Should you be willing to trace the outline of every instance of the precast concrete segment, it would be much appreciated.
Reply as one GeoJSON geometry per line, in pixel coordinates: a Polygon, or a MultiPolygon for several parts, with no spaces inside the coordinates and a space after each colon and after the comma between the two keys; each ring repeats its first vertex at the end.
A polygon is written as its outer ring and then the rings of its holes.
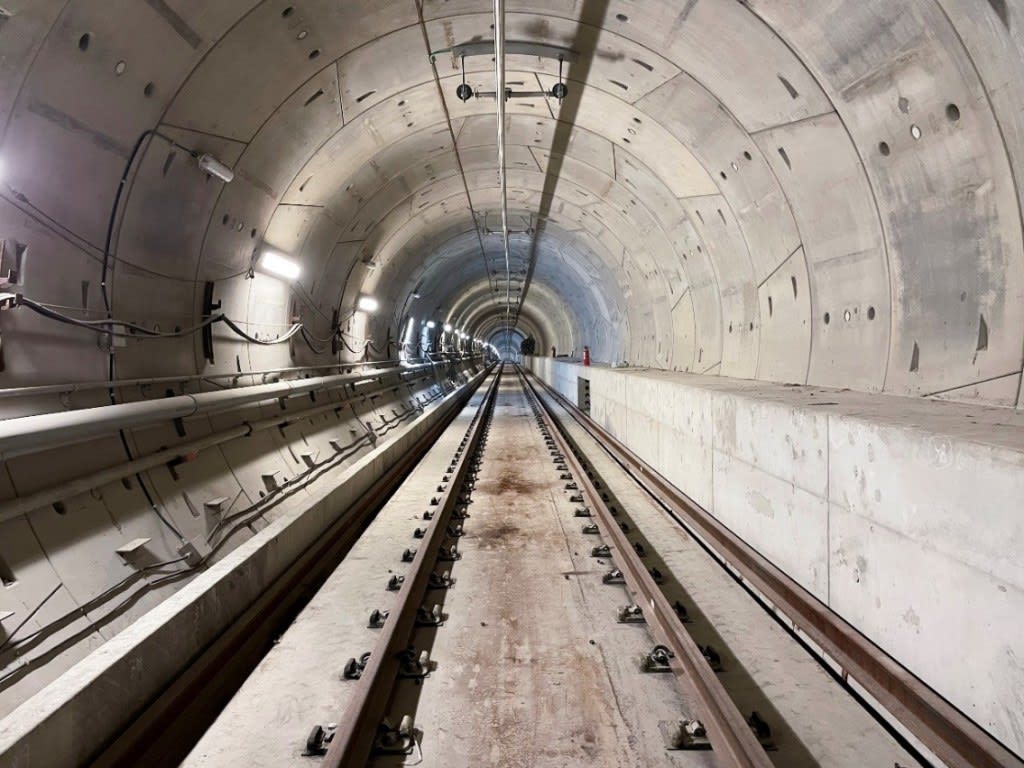
{"type": "Polygon", "coordinates": [[[665,564],[665,570],[682,589],[677,590],[693,621],[686,628],[703,644],[713,642],[725,661],[719,677],[744,713],[756,708],[772,728],[777,751],[768,753],[774,764],[788,768],[819,766],[858,768],[867,765],[918,765],[918,761],[740,586],[735,579],[676,523],[575,421],[551,395],[541,393],[541,398],[592,469],[614,495],[637,531],[631,538],[643,537],[648,550],[665,564]]]}
{"type": "Polygon", "coordinates": [[[297,617],[181,765],[210,768],[246,765],[256,768],[309,767],[311,758],[301,756],[312,727],[336,722],[355,690],[356,681],[343,679],[342,672],[348,658],[357,658],[374,647],[380,632],[367,626],[372,610],[391,610],[396,594],[386,588],[391,575],[405,575],[410,565],[402,562],[403,550],[420,545],[414,534],[433,495],[483,398],[489,382],[485,380],[474,396],[376,517],[315,597],[297,617]]]}
{"type": "Polygon", "coordinates": [[[713,766],[710,752],[667,752],[660,723],[675,723],[692,711],[670,676],[640,673],[638,661],[654,644],[644,626],[616,623],[615,611],[629,599],[621,587],[601,583],[610,562],[589,556],[598,538],[580,532],[585,519],[573,516],[575,506],[555,466],[517,377],[505,373],[460,544],[462,557],[453,573],[458,581],[445,597],[446,625],[437,631],[430,657],[438,666],[421,688],[416,723],[423,733],[421,765],[430,768],[560,766],[713,766]]]}

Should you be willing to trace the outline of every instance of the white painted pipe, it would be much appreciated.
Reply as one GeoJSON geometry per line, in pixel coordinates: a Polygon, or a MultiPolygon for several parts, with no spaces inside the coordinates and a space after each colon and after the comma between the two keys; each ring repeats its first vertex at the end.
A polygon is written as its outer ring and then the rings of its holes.
{"type": "Polygon", "coordinates": [[[401,368],[404,372],[430,364],[422,363],[401,366],[393,361],[372,361],[370,362],[342,363],[318,366],[282,368],[244,372],[137,378],[130,379],[75,382],[0,389],[0,399],[4,399],[79,392],[103,389],[120,389],[125,387],[161,384],[178,384],[207,380],[257,378],[281,374],[298,374],[311,371],[337,369],[361,369],[374,368],[375,374],[380,372],[378,366],[389,364],[386,368],[401,368]]]}
{"type": "Polygon", "coordinates": [[[213,392],[183,395],[140,402],[116,404],[56,413],[41,414],[0,421],[0,461],[62,445],[77,443],[125,429],[207,413],[217,413],[257,402],[282,399],[315,391],[328,391],[368,379],[377,379],[379,372],[368,376],[351,374],[301,379],[213,392]]]}
{"type": "MultiPolygon", "coordinates": [[[[0,523],[104,485],[165,464],[177,458],[200,452],[223,443],[268,429],[306,419],[349,405],[355,398],[351,397],[344,400],[337,401],[296,412],[284,413],[227,429],[141,457],[46,488],[26,496],[0,502],[0,523]]],[[[424,373],[420,380],[425,381],[430,377],[424,373]]]]}

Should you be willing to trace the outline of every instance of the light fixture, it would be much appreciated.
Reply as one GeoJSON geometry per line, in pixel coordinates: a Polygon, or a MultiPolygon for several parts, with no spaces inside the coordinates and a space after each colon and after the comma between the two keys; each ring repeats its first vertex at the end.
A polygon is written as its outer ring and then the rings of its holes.
{"type": "Polygon", "coordinates": [[[379,302],[375,297],[368,295],[362,295],[358,298],[357,305],[357,309],[363,311],[371,313],[376,312],[379,308],[379,302]]]}
{"type": "Polygon", "coordinates": [[[431,320],[426,322],[426,325],[428,329],[434,329],[436,326],[435,322],[431,320]]]}
{"type": "Polygon", "coordinates": [[[267,250],[262,253],[258,263],[261,269],[276,276],[281,277],[287,280],[295,280],[301,274],[301,269],[298,263],[291,259],[275,251],[267,250]]]}
{"type": "Polygon", "coordinates": [[[443,328],[446,333],[448,333],[452,332],[452,326],[449,324],[445,324],[443,328]]]}
{"type": "Polygon", "coordinates": [[[226,183],[230,183],[234,177],[234,171],[229,167],[208,153],[199,156],[198,163],[201,170],[221,180],[226,183]]]}

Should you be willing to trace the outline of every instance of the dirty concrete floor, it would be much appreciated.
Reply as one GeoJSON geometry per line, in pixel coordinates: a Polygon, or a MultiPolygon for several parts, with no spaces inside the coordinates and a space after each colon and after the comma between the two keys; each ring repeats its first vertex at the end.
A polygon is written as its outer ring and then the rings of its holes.
{"type": "MultiPolygon", "coordinates": [[[[589,556],[599,537],[580,532],[584,520],[573,516],[574,505],[552,461],[518,379],[508,370],[503,378],[460,548],[464,556],[451,571],[457,583],[445,596],[446,623],[429,637],[416,637],[417,649],[431,642],[437,669],[421,686],[406,683],[396,696],[394,719],[415,708],[416,726],[422,731],[421,754],[411,761],[430,768],[475,768],[479,766],[712,766],[710,753],[667,752],[659,723],[678,720],[688,709],[670,675],[644,674],[638,670],[638,657],[654,643],[645,626],[616,623],[615,608],[629,602],[623,587],[603,585],[600,578],[612,565],[589,556]]],[[[387,758],[377,758],[375,765],[402,764],[387,758]]]]}

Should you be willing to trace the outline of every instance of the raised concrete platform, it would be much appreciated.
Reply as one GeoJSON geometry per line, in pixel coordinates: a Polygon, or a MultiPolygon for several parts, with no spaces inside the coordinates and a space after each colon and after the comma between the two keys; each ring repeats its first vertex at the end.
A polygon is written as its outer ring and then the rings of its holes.
{"type": "Polygon", "coordinates": [[[573,402],[577,402],[580,377],[590,380],[591,415],[664,476],[1017,753],[1024,753],[1024,563],[1018,555],[1024,545],[1024,515],[1020,511],[1024,485],[1024,416],[1014,410],[927,399],[874,395],[819,387],[795,386],[649,370],[591,367],[545,358],[526,358],[529,368],[573,402]]]}

